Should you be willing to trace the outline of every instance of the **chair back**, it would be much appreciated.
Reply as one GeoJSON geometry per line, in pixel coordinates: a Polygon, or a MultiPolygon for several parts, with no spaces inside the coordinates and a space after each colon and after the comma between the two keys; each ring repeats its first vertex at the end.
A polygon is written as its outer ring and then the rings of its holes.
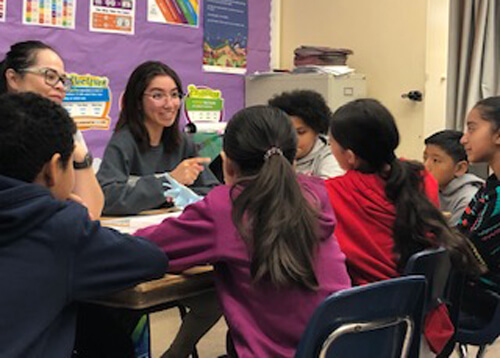
{"type": "Polygon", "coordinates": [[[411,256],[406,265],[405,270],[405,275],[424,275],[427,281],[427,296],[425,312],[432,310],[442,302],[446,302],[446,294],[447,284],[449,280],[451,271],[451,263],[449,255],[446,249],[439,247],[440,248],[424,250],[411,256]]]}
{"type": "Polygon", "coordinates": [[[500,295],[497,293],[490,290],[483,290],[479,295],[475,295],[478,299],[475,303],[479,305],[483,303],[483,307],[487,307],[491,309],[491,312],[485,320],[486,314],[483,318],[484,313],[479,317],[474,317],[474,314],[470,313],[461,312],[461,316],[459,320],[459,325],[457,335],[457,340],[460,344],[480,346],[482,352],[486,346],[491,344],[497,339],[500,334],[500,295]],[[485,302],[486,300],[490,302],[485,302]]]}
{"type": "Polygon", "coordinates": [[[296,358],[331,357],[341,358],[346,357],[352,358],[385,357],[418,357],[420,345],[420,334],[423,316],[423,311],[426,294],[426,285],[425,278],[421,276],[407,276],[374,283],[337,292],[328,297],[315,311],[303,335],[296,353],[296,358]]]}

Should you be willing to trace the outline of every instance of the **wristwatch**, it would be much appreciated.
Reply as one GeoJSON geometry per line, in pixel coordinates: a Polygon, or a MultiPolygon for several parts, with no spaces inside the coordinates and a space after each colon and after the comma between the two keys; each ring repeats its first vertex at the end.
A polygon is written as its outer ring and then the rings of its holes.
{"type": "Polygon", "coordinates": [[[83,160],[84,161],[76,162],[78,161],[73,161],[73,165],[74,169],[78,170],[79,169],[86,169],[91,167],[93,162],[93,158],[90,152],[87,152],[84,157],[83,160]]]}

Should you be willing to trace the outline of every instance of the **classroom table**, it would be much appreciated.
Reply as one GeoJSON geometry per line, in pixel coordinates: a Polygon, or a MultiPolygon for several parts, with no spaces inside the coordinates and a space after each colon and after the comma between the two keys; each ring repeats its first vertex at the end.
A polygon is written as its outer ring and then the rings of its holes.
{"type": "Polygon", "coordinates": [[[144,313],[150,313],[177,306],[177,301],[186,298],[199,295],[214,290],[213,273],[213,267],[208,265],[191,268],[180,274],[166,274],[162,278],[142,283],[130,288],[103,297],[91,299],[89,302],[116,308],[122,308],[140,311],[144,313]]]}
{"type": "MultiPolygon", "coordinates": [[[[158,279],[141,283],[135,286],[104,297],[94,298],[90,302],[110,307],[137,310],[147,313],[153,312],[174,306],[178,300],[202,294],[214,290],[213,271],[213,267],[208,265],[195,267],[178,274],[169,273],[158,279]]],[[[101,225],[107,227],[113,228],[121,232],[130,234],[141,228],[160,223],[163,219],[180,215],[181,211],[163,210],[151,210],[134,216],[118,217],[105,217],[101,218],[101,225]]]]}
{"type": "MultiPolygon", "coordinates": [[[[213,266],[208,265],[194,267],[181,273],[166,273],[162,278],[141,283],[137,285],[109,295],[92,299],[86,302],[125,311],[133,311],[139,314],[147,314],[175,307],[179,308],[181,319],[186,315],[186,308],[178,301],[215,290],[213,278],[213,266]]],[[[158,224],[166,218],[179,216],[182,211],[169,209],[162,209],[142,212],[138,215],[122,217],[104,217],[100,220],[102,226],[115,229],[123,233],[132,234],[137,230],[151,225],[158,224]]],[[[190,356],[198,358],[196,347],[190,356]]],[[[149,331],[149,324],[145,329],[149,331]]],[[[149,340],[148,347],[152,344],[149,340]]],[[[148,341],[150,336],[147,333],[148,341]]]]}

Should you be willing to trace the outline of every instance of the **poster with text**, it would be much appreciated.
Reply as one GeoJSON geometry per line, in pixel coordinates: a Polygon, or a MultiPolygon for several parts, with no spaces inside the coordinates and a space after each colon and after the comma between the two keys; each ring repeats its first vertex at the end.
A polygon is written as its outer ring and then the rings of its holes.
{"type": "Polygon", "coordinates": [[[72,82],[72,86],[71,90],[67,92],[63,104],[64,108],[68,111],[70,115],[74,120],[79,130],[86,130],[90,129],[105,130],[109,130],[111,120],[109,116],[112,100],[111,92],[108,78],[88,74],[82,75],[75,73],[70,73],[68,76],[72,82]]]}
{"type": "Polygon", "coordinates": [[[134,35],[135,19],[135,0],[90,0],[90,10],[89,31],[126,34],[134,35]]]}
{"type": "Polygon", "coordinates": [[[23,24],[28,25],[34,25],[52,27],[57,27],[70,29],[74,29],[75,27],[76,0],[23,0],[23,24]]]}
{"type": "Polygon", "coordinates": [[[181,25],[193,27],[199,27],[199,8],[200,0],[148,0],[148,4],[147,17],[148,21],[153,22],[165,23],[177,25],[181,25]]]}
{"type": "Polygon", "coordinates": [[[247,58],[248,18],[248,11],[247,0],[204,0],[204,29],[203,52],[203,70],[210,72],[218,72],[240,74],[246,74],[247,58]]]}
{"type": "Polygon", "coordinates": [[[1,22],[5,22],[6,16],[6,12],[7,0],[0,0],[0,20],[1,22]]]}

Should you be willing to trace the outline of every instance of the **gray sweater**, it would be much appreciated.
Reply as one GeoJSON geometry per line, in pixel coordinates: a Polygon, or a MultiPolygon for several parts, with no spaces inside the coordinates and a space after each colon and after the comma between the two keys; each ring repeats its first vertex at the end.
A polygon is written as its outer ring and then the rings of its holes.
{"type": "Polygon", "coordinates": [[[310,153],[296,161],[296,171],[306,175],[318,177],[324,179],[341,175],[345,173],[341,168],[331,151],[327,138],[323,135],[319,135],[310,153]]]}
{"type": "Polygon", "coordinates": [[[472,174],[466,174],[454,179],[447,185],[445,189],[439,192],[439,197],[441,206],[441,210],[452,213],[448,223],[453,226],[457,225],[465,209],[473,197],[484,182],[484,180],[472,174]]]}
{"type": "MultiPolygon", "coordinates": [[[[158,178],[156,174],[173,171],[184,159],[198,156],[194,143],[182,132],[182,143],[175,151],[167,154],[162,144],[156,147],[151,148],[146,151],[141,151],[128,128],[125,127],[113,134],[106,148],[100,168],[97,174],[97,178],[103,190],[105,198],[105,204],[103,212],[106,215],[130,215],[145,210],[159,207],[165,204],[164,189],[162,185],[163,178],[158,178]]],[[[210,189],[220,184],[207,167],[189,188],[201,195],[207,194],[210,189]]]]}

